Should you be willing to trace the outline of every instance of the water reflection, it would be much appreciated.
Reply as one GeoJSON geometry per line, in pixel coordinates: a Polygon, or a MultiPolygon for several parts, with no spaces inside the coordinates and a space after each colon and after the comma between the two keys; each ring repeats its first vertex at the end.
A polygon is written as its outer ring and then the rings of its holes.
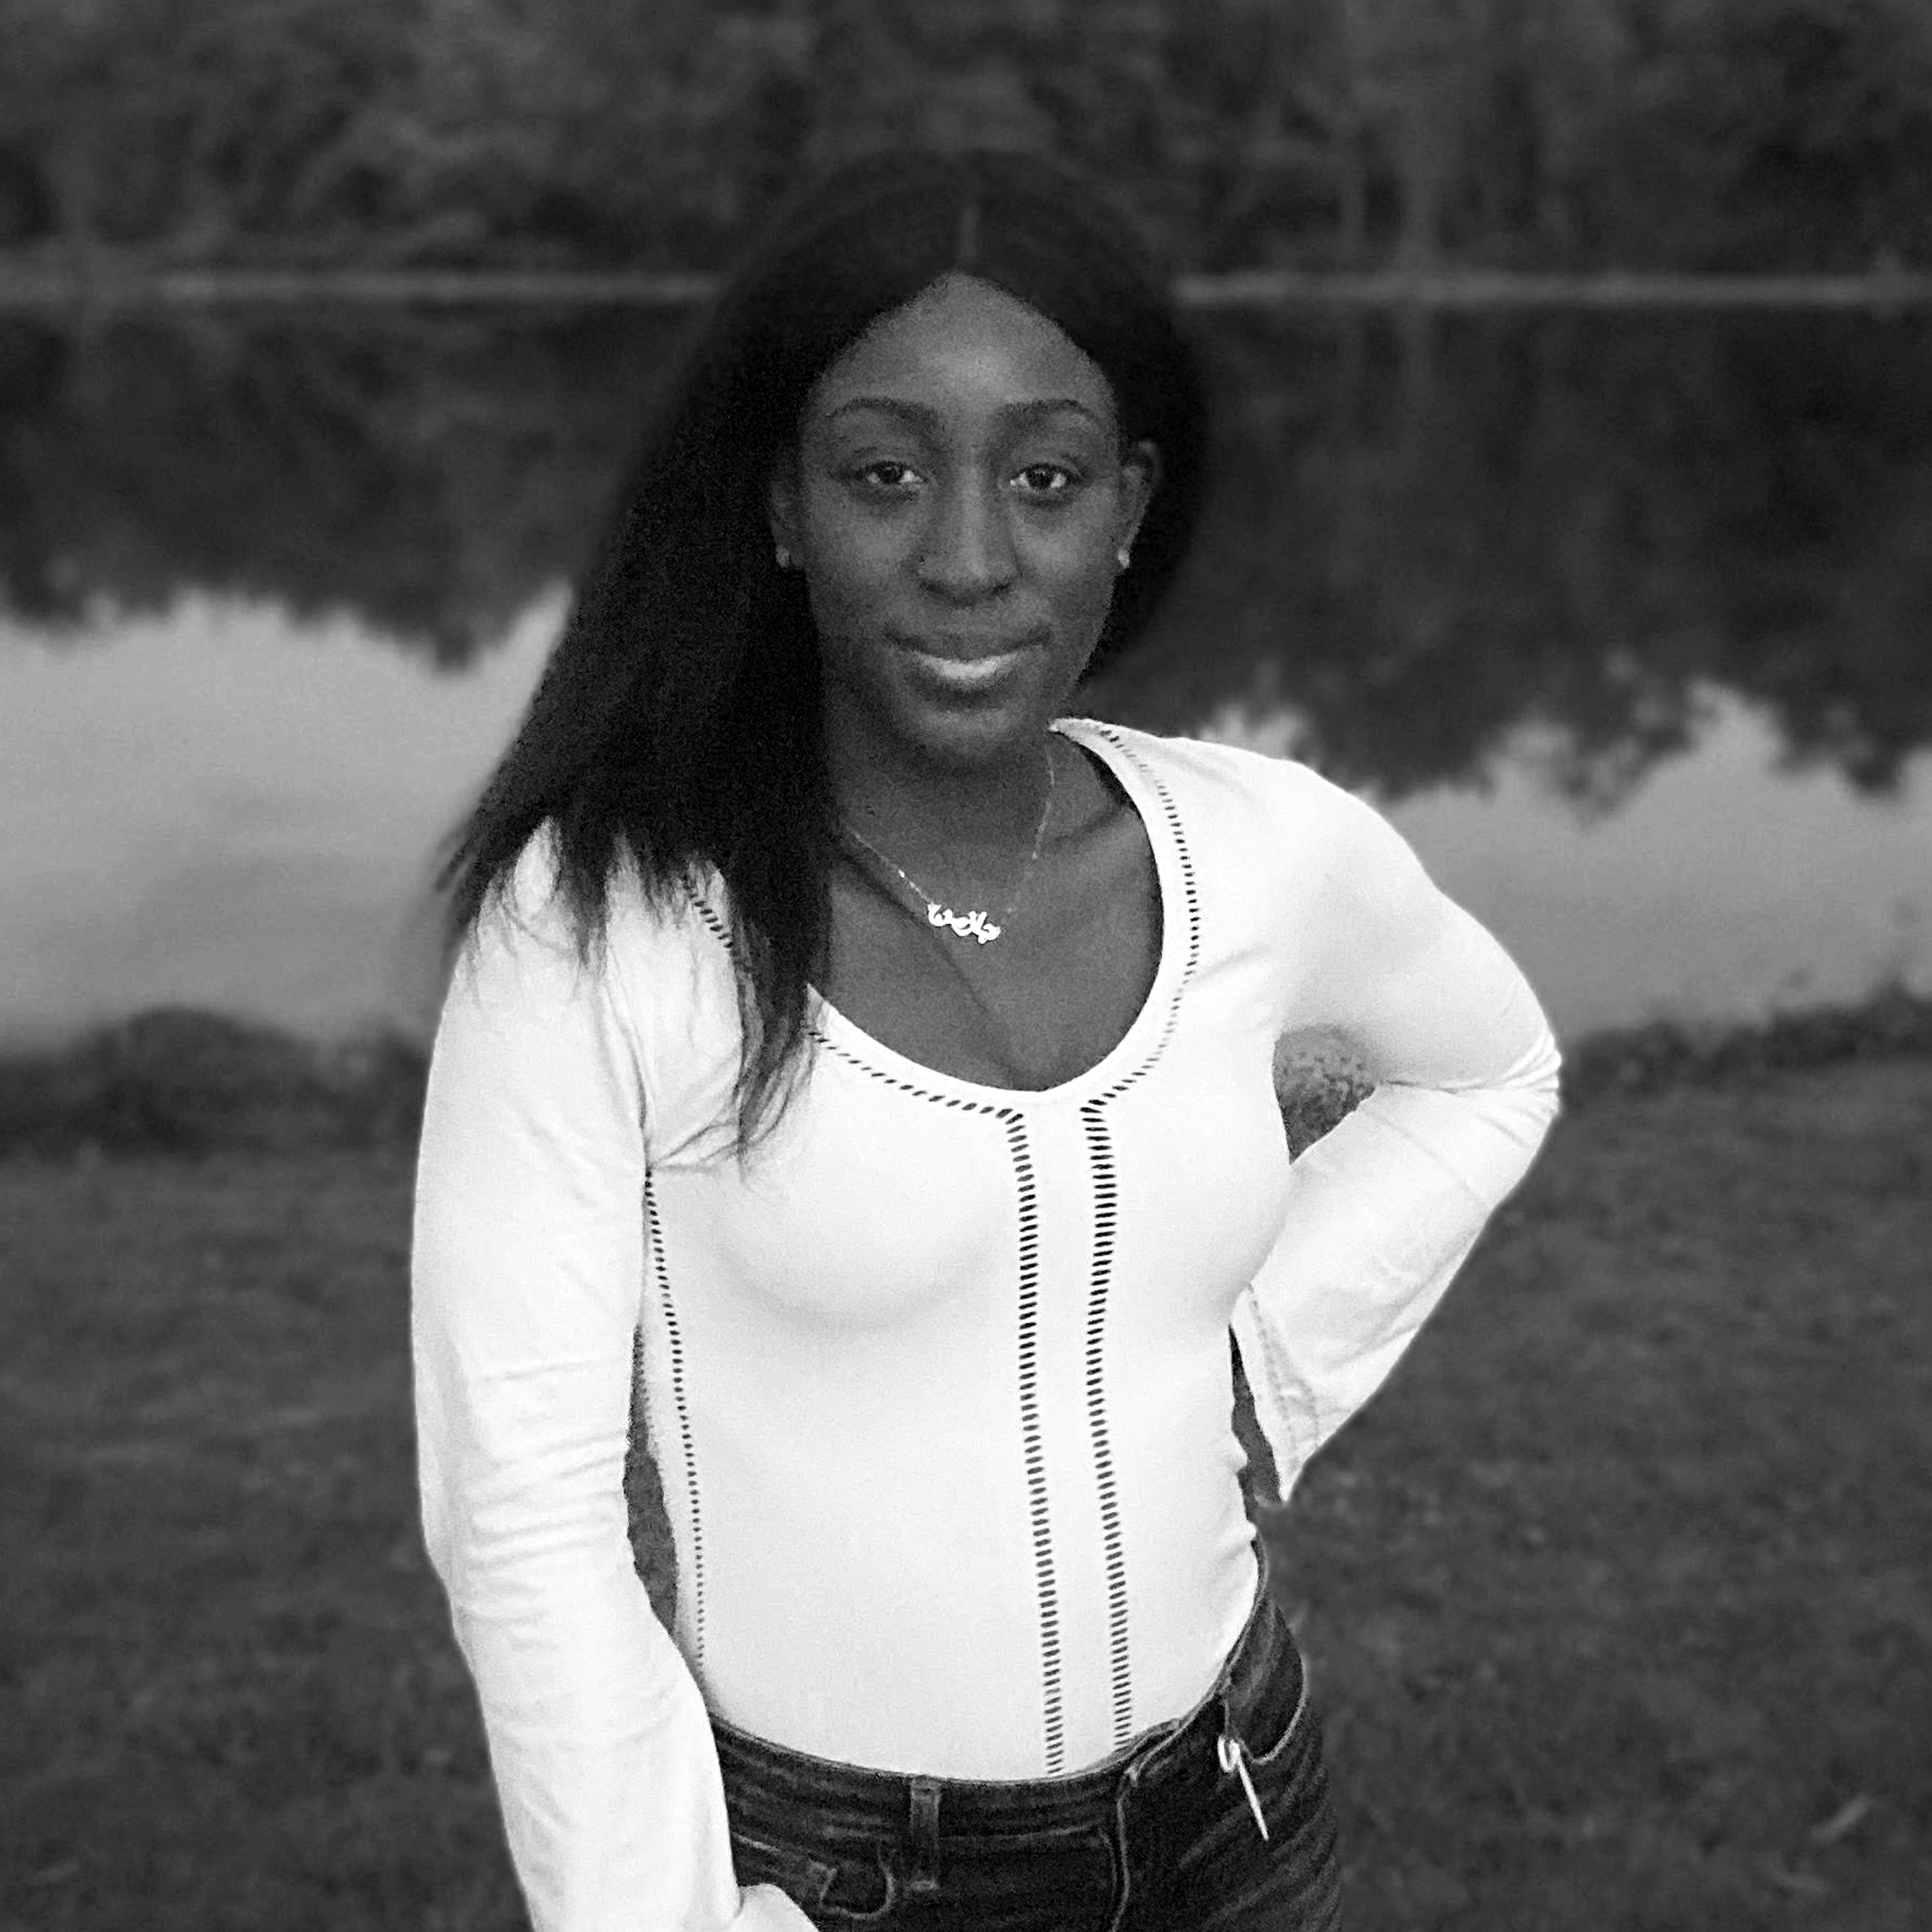
{"type": "Polygon", "coordinates": [[[380,1020],[418,1023],[430,993],[434,945],[425,911],[434,850],[514,725],[556,631],[562,600],[554,597],[514,626],[500,646],[456,678],[346,619],[299,624],[272,607],[192,598],[164,619],[100,622],[74,636],[98,649],[60,649],[33,632],[0,632],[0,772],[13,836],[0,853],[0,1036],[56,1033],[152,1004],[179,1001],[334,1034],[380,1020]]]}
{"type": "Polygon", "coordinates": [[[1216,338],[1232,416],[1216,527],[1194,578],[1178,637],[1214,639],[1211,652],[1174,649],[1128,670],[1119,701],[1172,718],[1210,707],[1240,684],[1300,712],[1332,768],[1395,792],[1473,776],[1509,734],[1532,722],[1561,739],[1562,782],[1580,796],[1612,803],[1691,740],[1698,688],[1713,684],[1756,700],[1795,756],[1834,765],[1858,785],[1883,789],[1932,734],[1932,658],[1920,648],[1932,596],[1932,335],[1923,324],[1760,317],[1738,320],[1550,316],[1497,323],[1445,318],[1423,346],[1359,323],[1357,335],[1293,336],[1258,325],[1216,338]]]}
{"type": "MultiPolygon", "coordinates": [[[[1924,321],[1542,316],[1498,322],[1220,324],[1209,344],[1224,406],[1220,488],[1196,566],[1154,643],[1095,688],[1091,708],[1161,730],[1265,717],[1322,768],[1390,804],[1440,874],[1522,952],[1569,1029],[1670,1010],[1727,1010],[1858,992],[1878,975],[1925,970],[1912,919],[1932,911],[1924,752],[1932,736],[1932,334],[1924,321]]],[[[331,1028],[418,1006],[424,935],[412,920],[430,848],[510,728],[677,330],[664,321],[608,316],[550,321],[259,318],[111,322],[82,335],[0,324],[0,590],[15,616],[0,650],[0,794],[20,834],[0,868],[0,1029],[50,1028],[161,999],[185,999],[331,1028]]]]}
{"type": "MultiPolygon", "coordinates": [[[[1427,334],[1376,323],[1217,322],[1208,342],[1224,406],[1220,491],[1196,567],[1155,650],[1125,669],[1106,700],[1120,715],[1173,729],[1243,695],[1300,712],[1335,769],[1398,791],[1470,776],[1510,732],[1533,721],[1562,734],[1574,789],[1613,800],[1688,740],[1693,693],[1707,682],[1753,698],[1793,751],[1881,788],[1932,734],[1932,656],[1921,649],[1932,596],[1932,322],[1832,317],[1540,316],[1492,322],[1442,317],[1427,334]]],[[[70,622],[99,597],[153,612],[188,588],[269,597],[305,615],[340,610],[446,663],[466,663],[581,557],[676,330],[671,322],[606,316],[550,323],[203,318],[196,327],[117,320],[84,336],[0,324],[0,588],[20,615],[70,622]]]]}

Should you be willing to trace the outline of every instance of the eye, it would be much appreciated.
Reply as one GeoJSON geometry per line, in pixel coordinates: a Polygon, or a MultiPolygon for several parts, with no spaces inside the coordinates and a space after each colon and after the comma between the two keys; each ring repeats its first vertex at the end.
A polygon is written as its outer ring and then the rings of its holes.
{"type": "Polygon", "coordinates": [[[850,472],[851,480],[862,489],[875,494],[899,495],[914,487],[922,478],[910,464],[895,459],[878,459],[860,466],[850,472]]]}
{"type": "Polygon", "coordinates": [[[1036,498],[1064,495],[1071,493],[1083,480],[1078,473],[1065,465],[1051,462],[1040,462],[1026,465],[1016,472],[1016,481],[1022,486],[1022,494],[1036,498]]]}

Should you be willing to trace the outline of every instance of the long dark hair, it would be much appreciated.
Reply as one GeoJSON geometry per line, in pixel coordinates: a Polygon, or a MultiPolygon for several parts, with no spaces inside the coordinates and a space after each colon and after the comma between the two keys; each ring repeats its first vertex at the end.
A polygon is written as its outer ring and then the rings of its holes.
{"type": "Polygon", "coordinates": [[[826,952],[833,826],[821,738],[818,646],[800,577],[776,566],[767,488],[818,376],[868,326],[952,271],[991,282],[1050,319],[1100,368],[1111,385],[1124,438],[1158,446],[1162,473],[1093,658],[1096,665],[1141,634],[1187,550],[1201,501],[1207,410],[1199,363],[1175,319],[1166,276],[1130,223],[1089,184],[1035,156],[892,152],[848,164],[784,208],[698,327],[644,438],[524,722],[442,866],[452,946],[460,946],[537,831],[554,826],[558,886],[585,960],[604,942],[613,875],[631,863],[650,904],[667,909],[714,870],[727,889],[742,1038],[736,1100],[740,1151],[774,1121],[804,1057],[808,989],[826,952]]]}

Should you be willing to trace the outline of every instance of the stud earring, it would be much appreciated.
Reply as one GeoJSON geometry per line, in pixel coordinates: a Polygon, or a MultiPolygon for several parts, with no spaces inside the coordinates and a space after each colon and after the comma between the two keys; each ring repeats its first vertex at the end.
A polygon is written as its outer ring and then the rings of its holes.
{"type": "Polygon", "coordinates": [[[794,566],[791,551],[787,545],[780,543],[776,546],[775,554],[777,567],[782,571],[790,569],[794,566]]]}
{"type": "Polygon", "coordinates": [[[1130,566],[1131,560],[1130,550],[1127,545],[1122,544],[1116,551],[1117,567],[1124,572],[1130,566]]]}

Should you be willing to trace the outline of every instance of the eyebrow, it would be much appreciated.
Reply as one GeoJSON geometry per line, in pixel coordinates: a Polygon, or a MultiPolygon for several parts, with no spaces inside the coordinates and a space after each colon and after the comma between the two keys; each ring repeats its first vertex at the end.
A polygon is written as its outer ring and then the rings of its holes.
{"type": "MultiPolygon", "coordinates": [[[[939,428],[943,422],[940,412],[924,404],[903,398],[882,396],[856,396],[829,410],[825,420],[832,422],[849,414],[874,410],[902,420],[917,428],[930,430],[939,428]]],[[[1107,427],[1104,419],[1088,405],[1072,398],[1033,399],[1002,405],[995,413],[1004,421],[1023,424],[1060,414],[1076,413],[1103,430],[1107,427]]]]}

